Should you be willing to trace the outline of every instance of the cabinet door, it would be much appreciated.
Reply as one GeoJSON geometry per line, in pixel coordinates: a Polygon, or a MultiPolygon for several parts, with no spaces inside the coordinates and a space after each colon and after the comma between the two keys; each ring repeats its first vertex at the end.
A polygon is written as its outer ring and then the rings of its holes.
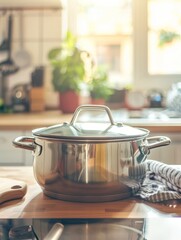
{"type": "Polygon", "coordinates": [[[165,136],[168,136],[171,140],[171,144],[168,146],[160,148],[162,149],[161,153],[161,157],[162,161],[168,164],[181,164],[181,157],[180,159],[181,151],[181,134],[179,133],[175,133],[169,134],[165,133],[165,136]]]}
{"type": "Polygon", "coordinates": [[[23,152],[23,150],[18,148],[15,148],[12,143],[13,140],[17,137],[22,135],[22,132],[20,131],[7,131],[1,130],[0,133],[0,166],[5,166],[12,165],[10,166],[17,165],[24,165],[23,152]]]}
{"type": "Polygon", "coordinates": [[[161,157],[161,149],[159,148],[154,148],[156,149],[152,149],[151,148],[150,153],[147,158],[153,160],[160,161],[161,157]]]}
{"type": "MultiPolygon", "coordinates": [[[[23,154],[25,161],[25,165],[28,166],[32,166],[33,165],[33,161],[34,157],[31,151],[29,150],[23,150],[23,154]]],[[[23,135],[30,137],[32,136],[32,132],[30,131],[25,131],[24,130],[23,135]]]]}
{"type": "Polygon", "coordinates": [[[181,153],[181,134],[179,133],[158,133],[154,135],[161,136],[166,136],[170,138],[171,140],[171,144],[166,146],[161,147],[154,149],[151,150],[150,155],[148,155],[148,158],[151,159],[155,160],[160,161],[167,164],[181,164],[181,157],[180,159],[181,153]]]}
{"type": "Polygon", "coordinates": [[[181,165],[181,142],[176,142],[175,145],[175,164],[181,165]]]}
{"type": "Polygon", "coordinates": [[[175,154],[176,146],[174,142],[173,142],[168,146],[161,147],[161,152],[160,157],[161,161],[167,164],[176,164],[176,156],[175,154]]]}

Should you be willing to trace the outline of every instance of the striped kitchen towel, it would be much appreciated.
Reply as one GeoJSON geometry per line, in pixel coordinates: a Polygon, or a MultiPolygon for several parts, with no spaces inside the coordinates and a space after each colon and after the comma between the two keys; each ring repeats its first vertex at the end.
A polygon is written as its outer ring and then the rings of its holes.
{"type": "Polygon", "coordinates": [[[180,169],[171,165],[166,164],[153,160],[147,160],[147,173],[138,191],[135,195],[140,197],[143,199],[153,202],[159,202],[169,200],[177,199],[181,199],[181,167],[180,169]]]}

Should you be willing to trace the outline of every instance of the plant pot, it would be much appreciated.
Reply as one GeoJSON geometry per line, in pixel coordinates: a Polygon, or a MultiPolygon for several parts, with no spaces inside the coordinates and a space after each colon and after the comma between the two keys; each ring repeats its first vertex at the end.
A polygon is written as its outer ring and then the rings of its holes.
{"type": "Polygon", "coordinates": [[[80,97],[79,96],[76,92],[72,91],[69,91],[65,92],[59,93],[59,102],[60,110],[64,113],[74,113],[74,112],[79,105],[80,101],[80,97]]]}

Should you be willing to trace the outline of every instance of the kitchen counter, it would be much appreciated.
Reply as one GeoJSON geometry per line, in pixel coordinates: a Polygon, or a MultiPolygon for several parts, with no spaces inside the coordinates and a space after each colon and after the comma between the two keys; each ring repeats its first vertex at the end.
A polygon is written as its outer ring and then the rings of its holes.
{"type": "Polygon", "coordinates": [[[28,187],[27,193],[23,199],[9,201],[5,202],[0,205],[0,218],[6,219],[11,218],[159,218],[163,218],[176,217],[181,216],[181,202],[177,201],[172,201],[165,203],[152,203],[141,200],[137,198],[131,198],[118,201],[101,203],[90,203],[68,202],[50,198],[44,195],[41,189],[34,179],[32,167],[0,167],[0,176],[12,179],[19,180],[23,181],[27,183],[28,187]]]}
{"type": "MultiPolygon", "coordinates": [[[[41,127],[45,127],[57,124],[64,122],[70,122],[71,119],[73,114],[63,114],[59,111],[46,111],[44,112],[32,113],[0,114],[0,130],[30,130],[41,127]]],[[[156,119],[148,118],[149,119],[143,118],[125,118],[122,114],[122,112],[113,111],[113,119],[117,122],[122,122],[129,125],[137,127],[141,127],[149,129],[152,132],[175,132],[177,133],[181,131],[181,118],[156,119]]]]}
{"type": "Polygon", "coordinates": [[[64,122],[68,122],[72,119],[72,114],[62,114],[61,112],[57,111],[43,111],[45,112],[29,113],[18,113],[0,114],[0,130],[30,130],[41,127],[45,127],[64,122]]]}

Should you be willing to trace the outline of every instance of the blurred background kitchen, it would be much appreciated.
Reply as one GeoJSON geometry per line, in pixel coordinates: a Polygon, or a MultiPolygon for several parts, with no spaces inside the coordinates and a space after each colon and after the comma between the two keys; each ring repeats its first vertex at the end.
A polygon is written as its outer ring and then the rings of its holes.
{"type": "MultiPolygon", "coordinates": [[[[41,86],[44,88],[45,96],[39,99],[39,109],[46,107],[56,106],[56,97],[52,91],[50,80],[51,77],[48,73],[48,60],[47,55],[49,50],[55,46],[59,46],[62,38],[62,27],[63,23],[62,14],[63,10],[60,1],[34,1],[18,1],[0,1],[0,17],[1,25],[0,37],[1,41],[0,50],[0,57],[1,61],[0,65],[1,73],[1,97],[5,101],[5,105],[11,105],[13,100],[16,102],[16,86],[19,87],[19,95],[22,91],[22,98],[28,98],[27,92],[29,89],[29,85],[37,86],[41,86]]],[[[27,106],[22,106],[22,111],[27,109],[27,106]]],[[[26,103],[29,99],[25,100],[21,99],[26,103]]],[[[21,110],[19,106],[18,112],[21,110]]]]}
{"type": "MultiPolygon", "coordinates": [[[[152,117],[160,119],[164,118],[179,118],[181,114],[181,44],[180,32],[181,22],[181,1],[177,0],[98,0],[13,0],[0,0],[0,118],[6,113],[42,112],[52,110],[59,110],[59,94],[54,88],[52,81],[52,66],[48,54],[55,48],[59,48],[69,30],[77,39],[77,45],[88,52],[94,60],[97,66],[105,66],[108,80],[107,85],[113,91],[105,103],[113,109],[129,109],[129,117],[152,117]]],[[[80,103],[90,103],[91,94],[84,85],[82,85],[80,103]]],[[[22,135],[15,132],[15,136],[22,135]]],[[[180,141],[178,135],[176,142],[180,141]]]]}
{"type": "Polygon", "coordinates": [[[180,81],[181,71],[180,65],[181,47],[180,31],[181,19],[181,14],[179,10],[181,5],[181,1],[175,0],[158,1],[152,0],[137,0],[133,1],[129,0],[98,1],[90,0],[66,0],[62,1],[58,0],[34,0],[30,1],[16,0],[12,1],[6,0],[0,0],[0,55],[1,91],[0,99],[5,101],[5,104],[9,106],[16,100],[17,85],[27,97],[28,85],[39,86],[43,86],[45,97],[38,102],[42,108],[50,109],[58,107],[58,98],[57,94],[53,89],[51,81],[51,67],[48,58],[48,54],[51,49],[60,46],[62,40],[65,36],[67,29],[77,36],[79,46],[85,49],[92,54],[98,65],[106,65],[108,72],[110,86],[117,90],[127,89],[136,90],[140,90],[139,94],[146,96],[151,96],[161,104],[161,102],[171,88],[172,84],[180,81]]]}

